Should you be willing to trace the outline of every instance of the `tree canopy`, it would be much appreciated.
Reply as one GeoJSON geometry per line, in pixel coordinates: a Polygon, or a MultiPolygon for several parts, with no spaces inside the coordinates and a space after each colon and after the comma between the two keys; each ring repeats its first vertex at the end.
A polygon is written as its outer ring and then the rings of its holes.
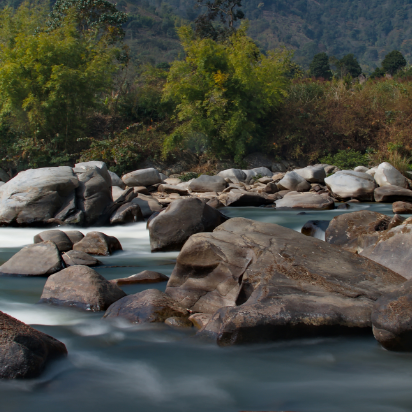
{"type": "Polygon", "coordinates": [[[348,74],[350,74],[353,78],[357,77],[362,73],[362,69],[357,60],[353,54],[348,54],[338,61],[338,67],[341,71],[341,77],[343,77],[348,74]]]}
{"type": "Polygon", "coordinates": [[[310,66],[309,70],[311,75],[317,78],[323,78],[326,80],[330,80],[332,77],[332,73],[329,62],[329,58],[327,54],[323,52],[316,55],[314,57],[310,65],[310,66]]]}
{"type": "Polygon", "coordinates": [[[387,54],[382,62],[382,67],[386,73],[393,75],[402,68],[405,67],[407,63],[403,55],[397,50],[393,50],[393,51],[387,54]]]}

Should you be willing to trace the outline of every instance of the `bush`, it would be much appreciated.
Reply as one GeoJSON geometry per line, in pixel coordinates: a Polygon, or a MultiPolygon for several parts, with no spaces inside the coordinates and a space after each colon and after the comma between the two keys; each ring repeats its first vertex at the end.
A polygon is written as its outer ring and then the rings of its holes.
{"type": "Polygon", "coordinates": [[[353,169],[357,166],[367,166],[369,163],[369,159],[367,155],[357,151],[348,149],[346,150],[340,150],[335,154],[326,156],[320,159],[320,162],[336,166],[343,170],[353,169]]]}

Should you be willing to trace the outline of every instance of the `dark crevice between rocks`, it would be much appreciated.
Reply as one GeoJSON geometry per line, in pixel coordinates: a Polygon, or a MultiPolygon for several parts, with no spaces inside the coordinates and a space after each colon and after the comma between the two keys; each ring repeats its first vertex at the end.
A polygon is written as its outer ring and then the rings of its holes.
{"type": "Polygon", "coordinates": [[[238,280],[241,287],[237,298],[235,303],[237,307],[247,302],[253,292],[253,286],[251,285],[247,282],[243,282],[243,273],[239,278],[238,280]]]}

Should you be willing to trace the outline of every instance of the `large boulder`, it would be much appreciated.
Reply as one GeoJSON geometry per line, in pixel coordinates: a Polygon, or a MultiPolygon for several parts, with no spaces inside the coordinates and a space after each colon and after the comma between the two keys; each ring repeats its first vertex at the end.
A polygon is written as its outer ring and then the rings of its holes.
{"type": "Polygon", "coordinates": [[[0,379],[30,379],[38,377],[42,372],[48,363],[53,359],[67,355],[67,350],[65,345],[56,339],[31,327],[16,319],[0,311],[0,379]]]}
{"type": "Polygon", "coordinates": [[[38,233],[34,237],[34,244],[39,243],[47,241],[50,241],[56,244],[57,247],[60,252],[65,252],[71,250],[73,246],[73,243],[67,235],[66,233],[60,230],[49,230],[38,233]]]}
{"type": "Polygon", "coordinates": [[[391,287],[406,281],[403,277],[374,262],[321,241],[298,233],[293,230],[273,224],[240,218],[233,218],[221,225],[212,233],[196,234],[188,240],[177,259],[177,263],[168,283],[166,293],[191,311],[215,314],[202,333],[213,336],[220,345],[281,339],[362,332],[371,328],[371,311],[373,303],[391,287]]]}
{"type": "Polygon", "coordinates": [[[361,255],[382,265],[401,275],[407,279],[412,279],[411,263],[412,261],[412,224],[401,224],[389,230],[379,233],[372,245],[366,247],[361,251],[361,255]]]}
{"type": "Polygon", "coordinates": [[[49,241],[27,246],[23,248],[2,265],[0,267],[0,274],[15,276],[48,276],[59,271],[63,268],[63,262],[59,251],[55,243],[49,241]]]}
{"type": "Polygon", "coordinates": [[[381,296],[375,303],[373,307],[372,316],[373,332],[376,339],[385,349],[395,351],[412,351],[412,281],[410,280],[394,288],[394,290],[381,296]]]}
{"type": "Polygon", "coordinates": [[[110,224],[114,225],[117,224],[124,224],[136,222],[140,221],[144,221],[143,215],[139,205],[129,202],[119,207],[112,215],[110,218],[110,224]]]}
{"type": "Polygon", "coordinates": [[[246,178],[245,182],[248,184],[252,183],[256,180],[262,177],[272,177],[273,173],[269,168],[265,167],[258,167],[256,168],[247,170],[243,170],[246,176],[246,178]]]}
{"type": "Polygon", "coordinates": [[[336,197],[343,200],[350,199],[356,199],[364,201],[372,201],[375,188],[375,183],[374,178],[370,175],[365,173],[345,170],[346,171],[339,171],[325,179],[326,184],[336,197]]]}
{"type": "Polygon", "coordinates": [[[400,201],[393,203],[392,207],[393,211],[393,213],[398,214],[412,214],[412,203],[400,201]]]}
{"type": "Polygon", "coordinates": [[[110,176],[111,180],[111,184],[112,188],[114,186],[118,187],[122,189],[125,189],[126,187],[125,183],[122,180],[116,173],[112,172],[109,170],[108,172],[110,176]]]}
{"type": "Polygon", "coordinates": [[[179,199],[170,204],[165,210],[149,222],[148,226],[150,237],[150,243],[152,252],[156,251],[175,250],[180,250],[183,245],[190,236],[196,233],[213,231],[217,227],[228,219],[217,210],[209,206],[197,198],[189,198],[187,199],[179,199]]]}
{"type": "Polygon", "coordinates": [[[275,203],[277,209],[299,209],[322,210],[329,210],[335,208],[335,204],[334,199],[328,196],[324,196],[314,193],[306,193],[290,192],[281,199],[277,200],[275,203]]]}
{"type": "Polygon", "coordinates": [[[101,264],[101,262],[92,256],[91,256],[86,253],[79,251],[74,250],[70,250],[62,255],[64,262],[67,267],[72,266],[80,265],[85,266],[96,266],[101,264]]]}
{"type": "Polygon", "coordinates": [[[49,277],[44,287],[39,303],[45,303],[60,306],[65,306],[74,307],[93,312],[106,310],[112,304],[127,295],[122,290],[89,267],[77,265],[65,269],[49,277]]]}
{"type": "Polygon", "coordinates": [[[384,186],[376,188],[374,192],[374,197],[376,202],[385,203],[391,203],[399,201],[403,201],[412,202],[412,190],[407,189],[397,186],[389,185],[384,186]]]}
{"type": "Polygon", "coordinates": [[[21,172],[15,177],[2,186],[0,192],[0,225],[30,225],[34,226],[47,223],[50,218],[51,220],[67,201],[67,198],[72,198],[74,190],[79,186],[78,179],[70,167],[59,167],[32,169],[21,172]]]}
{"type": "Polygon", "coordinates": [[[164,293],[156,289],[149,289],[142,292],[124,297],[109,307],[104,315],[105,319],[121,318],[137,324],[148,323],[162,323],[167,319],[171,317],[184,318],[188,318],[189,314],[185,307],[176,302],[164,293]]]}
{"type": "Polygon", "coordinates": [[[148,284],[166,282],[169,280],[169,277],[165,275],[158,272],[147,270],[145,270],[137,274],[133,275],[126,278],[120,278],[109,281],[121,286],[122,285],[145,284],[148,284]]]}
{"type": "Polygon", "coordinates": [[[289,190],[293,191],[302,192],[310,190],[311,186],[305,179],[294,171],[286,173],[286,174],[283,178],[283,179],[278,182],[278,187],[282,190],[289,190]]]}
{"type": "Polygon", "coordinates": [[[405,177],[394,167],[390,163],[384,162],[379,165],[374,175],[374,178],[377,184],[381,187],[387,186],[389,185],[394,186],[398,186],[404,188],[408,188],[408,183],[405,177]]]}
{"type": "Polygon", "coordinates": [[[116,237],[108,236],[103,233],[94,231],[87,233],[85,237],[80,241],[73,246],[73,250],[83,252],[88,254],[97,255],[101,255],[106,256],[110,255],[114,252],[123,249],[119,241],[116,237]]]}
{"type": "Polygon", "coordinates": [[[162,210],[163,206],[153,197],[149,195],[145,195],[139,193],[137,197],[132,200],[132,204],[135,204],[139,206],[142,213],[144,219],[146,219],[150,217],[153,213],[159,212],[162,210]]]}
{"type": "MultiPolygon", "coordinates": [[[[387,230],[390,221],[390,217],[380,213],[364,210],[344,214],[334,217],[327,228],[325,235],[325,240],[330,244],[341,247],[346,250],[355,253],[361,252],[365,246],[363,238],[367,235],[376,235],[380,232],[387,230]]],[[[374,241],[378,241],[376,237],[374,241]]]]}
{"type": "Polygon", "coordinates": [[[161,176],[157,170],[153,168],[143,169],[134,171],[122,176],[122,180],[124,184],[130,187],[145,186],[150,186],[162,182],[161,176]]]}
{"type": "Polygon", "coordinates": [[[189,189],[193,192],[221,192],[225,189],[227,184],[223,177],[219,176],[215,176],[201,175],[201,176],[191,181],[189,185],[189,189]]]}
{"type": "Polygon", "coordinates": [[[324,168],[321,164],[317,166],[308,166],[304,168],[300,169],[296,169],[293,171],[302,177],[307,181],[311,183],[324,183],[324,179],[326,178],[326,173],[324,168]]]}
{"type": "Polygon", "coordinates": [[[242,170],[238,169],[235,169],[231,168],[233,169],[228,169],[220,172],[219,174],[218,172],[218,176],[220,176],[224,179],[229,179],[234,183],[245,182],[246,180],[246,175],[242,170]]]}

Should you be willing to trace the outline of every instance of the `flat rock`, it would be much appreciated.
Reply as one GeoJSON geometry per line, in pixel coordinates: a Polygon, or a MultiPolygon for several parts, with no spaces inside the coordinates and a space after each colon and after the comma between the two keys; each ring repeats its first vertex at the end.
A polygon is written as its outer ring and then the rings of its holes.
{"type": "Polygon", "coordinates": [[[289,190],[293,191],[302,192],[310,190],[311,186],[305,179],[294,171],[286,173],[286,174],[283,178],[283,179],[278,182],[278,186],[280,190],[289,190]]]}
{"type": "Polygon", "coordinates": [[[151,251],[179,250],[190,236],[196,233],[203,232],[209,232],[213,230],[227,219],[223,214],[196,198],[185,198],[176,200],[172,203],[162,212],[148,223],[151,251]]]}
{"type": "Polygon", "coordinates": [[[296,169],[293,171],[302,177],[308,182],[313,183],[324,183],[324,179],[326,178],[326,173],[324,167],[321,165],[317,166],[308,166],[304,168],[300,169],[296,169]]]}
{"type": "Polygon", "coordinates": [[[222,192],[226,188],[227,184],[223,177],[219,176],[215,176],[201,175],[201,176],[191,181],[189,185],[189,189],[193,192],[222,192]]]}
{"type": "Polygon", "coordinates": [[[44,242],[24,247],[0,267],[0,274],[19,276],[48,276],[59,271],[63,268],[63,262],[59,251],[55,243],[49,241],[44,242]]]}
{"type": "Polygon", "coordinates": [[[86,266],[71,266],[49,277],[44,287],[39,303],[45,303],[60,306],[64,306],[75,307],[84,310],[96,312],[106,310],[110,305],[127,295],[119,288],[105,279],[105,278],[92,269],[86,266]]]}
{"type": "Polygon", "coordinates": [[[393,213],[398,214],[412,214],[412,203],[400,201],[396,202],[394,202],[392,206],[393,210],[393,213]]]}
{"type": "Polygon", "coordinates": [[[122,246],[116,237],[108,236],[103,233],[94,231],[87,233],[85,237],[81,241],[73,245],[73,250],[83,252],[89,254],[96,255],[100,255],[107,256],[118,250],[122,250],[122,246]]]}
{"type": "Polygon", "coordinates": [[[225,202],[226,206],[235,207],[243,207],[247,206],[258,207],[262,205],[272,204],[274,200],[268,199],[268,198],[257,193],[242,191],[244,190],[238,190],[234,189],[225,196],[225,202]]]}
{"type": "Polygon", "coordinates": [[[148,168],[146,169],[142,169],[134,171],[122,176],[122,180],[124,184],[130,187],[141,186],[148,186],[163,182],[159,173],[156,169],[152,168],[148,168]]]}
{"type": "Polygon", "coordinates": [[[142,214],[145,219],[149,218],[152,214],[156,212],[160,212],[163,208],[163,206],[153,197],[149,195],[149,196],[143,194],[139,194],[136,198],[132,200],[132,203],[137,205],[140,207],[142,214]]]}
{"type": "Polygon", "coordinates": [[[132,223],[140,221],[144,221],[143,215],[139,205],[131,202],[128,202],[119,207],[112,215],[110,218],[110,225],[132,223]]]}
{"type": "Polygon", "coordinates": [[[63,357],[67,355],[67,350],[65,345],[56,339],[31,327],[16,319],[0,311],[0,379],[30,379],[38,377],[43,371],[49,362],[59,357],[63,357]]]}
{"type": "Polygon", "coordinates": [[[188,318],[189,314],[185,308],[164,293],[156,289],[149,289],[133,295],[129,295],[121,299],[110,306],[104,315],[104,319],[121,318],[125,319],[130,322],[139,324],[146,323],[163,323],[167,319],[171,317],[184,318],[188,318]]]}
{"type": "Polygon", "coordinates": [[[373,302],[393,286],[405,282],[403,277],[386,268],[360,256],[278,225],[239,218],[233,218],[221,225],[212,233],[197,234],[189,238],[178,257],[176,266],[167,285],[166,293],[185,307],[195,312],[213,314],[212,318],[201,333],[215,338],[219,345],[230,345],[240,343],[363,332],[371,329],[371,313],[373,302]]]}
{"type": "Polygon", "coordinates": [[[144,284],[148,284],[166,282],[169,280],[169,277],[165,275],[158,272],[148,270],[144,270],[144,271],[126,278],[122,278],[111,280],[109,281],[121,286],[121,285],[144,284]]]}
{"type": "Polygon", "coordinates": [[[335,207],[334,199],[328,196],[322,196],[318,194],[312,193],[300,193],[297,192],[293,193],[289,193],[281,199],[276,201],[276,209],[299,209],[322,210],[327,210],[334,209],[335,207]]]}
{"type": "Polygon", "coordinates": [[[398,186],[387,185],[385,186],[376,188],[374,193],[374,197],[376,202],[389,203],[400,201],[412,202],[412,190],[402,188],[398,186]]]}
{"type": "Polygon", "coordinates": [[[101,264],[101,262],[92,256],[91,256],[86,253],[80,251],[70,250],[62,255],[62,257],[66,266],[73,266],[77,265],[88,266],[96,266],[101,264]]]}
{"type": "Polygon", "coordinates": [[[373,177],[366,173],[351,171],[345,170],[347,171],[340,171],[326,178],[325,182],[327,186],[338,199],[343,200],[354,198],[355,199],[365,201],[372,201],[376,184],[373,177]]]}
{"type": "Polygon", "coordinates": [[[167,184],[162,184],[158,187],[158,191],[160,192],[169,194],[174,193],[178,194],[183,196],[188,195],[188,189],[182,188],[180,187],[167,184]]]}
{"type": "Polygon", "coordinates": [[[374,175],[375,180],[377,184],[381,187],[388,186],[397,186],[403,188],[407,188],[409,187],[406,179],[397,169],[387,162],[383,162],[378,166],[374,175]]]}
{"type": "Polygon", "coordinates": [[[58,230],[47,230],[49,231],[44,231],[34,236],[34,243],[40,243],[46,241],[50,241],[56,244],[57,247],[60,252],[65,252],[71,250],[73,246],[72,242],[65,232],[58,230]]]}

